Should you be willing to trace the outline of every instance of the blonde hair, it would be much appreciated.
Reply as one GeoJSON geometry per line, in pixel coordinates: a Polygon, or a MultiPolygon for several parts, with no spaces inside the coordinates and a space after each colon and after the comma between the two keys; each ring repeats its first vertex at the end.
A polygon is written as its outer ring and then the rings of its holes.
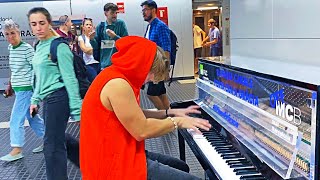
{"type": "Polygon", "coordinates": [[[166,56],[164,51],[161,47],[157,46],[157,49],[155,57],[152,65],[151,68],[150,72],[154,74],[154,82],[158,82],[166,80],[169,78],[169,71],[170,65],[169,61],[166,56]]]}
{"type": "Polygon", "coordinates": [[[52,35],[55,36],[60,37],[60,36],[51,26],[50,30],[52,35]]]}

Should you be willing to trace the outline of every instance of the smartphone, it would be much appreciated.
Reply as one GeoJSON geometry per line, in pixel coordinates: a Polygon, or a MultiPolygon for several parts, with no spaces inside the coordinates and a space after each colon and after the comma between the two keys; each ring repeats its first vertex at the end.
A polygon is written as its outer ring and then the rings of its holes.
{"type": "Polygon", "coordinates": [[[33,110],[31,114],[31,116],[33,119],[38,112],[35,110],[33,110]]]}

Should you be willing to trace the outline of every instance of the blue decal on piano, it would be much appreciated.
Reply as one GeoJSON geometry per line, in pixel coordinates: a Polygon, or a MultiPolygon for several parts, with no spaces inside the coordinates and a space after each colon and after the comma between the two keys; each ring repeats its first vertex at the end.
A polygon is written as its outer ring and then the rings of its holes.
{"type": "Polygon", "coordinates": [[[280,90],[275,92],[271,94],[270,95],[269,100],[270,98],[270,107],[275,108],[276,106],[276,102],[278,101],[282,101],[280,102],[284,103],[284,89],[280,89],[280,90]]]}
{"type": "Polygon", "coordinates": [[[214,85],[219,88],[241,99],[248,102],[249,103],[253,105],[258,107],[259,105],[259,98],[256,96],[252,94],[246,90],[243,90],[234,88],[230,85],[220,81],[216,79],[214,79],[214,85]]]}
{"type": "Polygon", "coordinates": [[[231,117],[229,113],[221,111],[220,109],[217,105],[213,105],[212,109],[221,116],[228,122],[232,125],[236,127],[237,128],[239,127],[239,123],[235,120],[232,118],[231,117]]]}
{"type": "Polygon", "coordinates": [[[217,77],[226,79],[241,85],[248,87],[250,89],[254,88],[253,87],[253,82],[252,78],[249,78],[241,75],[237,73],[234,73],[230,71],[222,69],[216,69],[216,73],[217,77]]]}
{"type": "Polygon", "coordinates": [[[317,94],[318,93],[314,92],[312,94],[312,99],[315,100],[317,99],[317,94]]]}

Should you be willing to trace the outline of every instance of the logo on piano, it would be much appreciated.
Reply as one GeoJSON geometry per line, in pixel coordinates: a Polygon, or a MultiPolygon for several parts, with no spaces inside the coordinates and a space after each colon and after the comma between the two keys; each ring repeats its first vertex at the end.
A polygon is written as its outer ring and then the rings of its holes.
{"type": "Polygon", "coordinates": [[[284,90],[282,89],[278,91],[277,91],[270,95],[270,106],[276,109],[276,115],[281,117],[289,122],[291,122],[297,125],[300,125],[301,123],[301,110],[298,108],[284,102],[284,90]]]}

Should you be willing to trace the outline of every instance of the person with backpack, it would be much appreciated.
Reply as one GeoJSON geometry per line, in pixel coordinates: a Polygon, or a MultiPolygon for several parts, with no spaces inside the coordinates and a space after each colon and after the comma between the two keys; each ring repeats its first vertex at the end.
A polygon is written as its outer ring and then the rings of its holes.
{"type": "MultiPolygon", "coordinates": [[[[4,22],[2,31],[6,38],[9,44],[8,48],[9,52],[9,61],[11,76],[8,84],[9,84],[4,94],[5,98],[13,95],[13,90],[15,93],[15,99],[10,119],[10,144],[12,148],[11,152],[6,155],[1,157],[0,160],[9,162],[14,161],[20,159],[24,157],[22,153],[22,148],[25,142],[25,132],[24,125],[25,119],[27,119],[32,129],[38,137],[42,139],[44,134],[44,123],[42,118],[39,116],[30,117],[29,110],[31,99],[33,92],[33,83],[34,79],[33,76],[32,59],[34,52],[32,46],[25,42],[21,41],[19,25],[10,19],[5,21],[4,22]]],[[[43,148],[43,144],[33,150],[34,153],[41,152],[43,148]]]]}
{"type": "Polygon", "coordinates": [[[43,112],[45,124],[44,147],[44,154],[46,166],[47,180],[64,180],[68,179],[67,172],[67,157],[65,133],[69,116],[71,116],[74,120],[79,121],[82,102],[81,102],[78,82],[74,68],[74,58],[69,46],[65,43],[55,43],[59,39],[54,35],[55,31],[51,28],[52,18],[48,10],[42,7],[34,7],[27,14],[30,26],[34,35],[40,40],[36,47],[36,51],[32,62],[36,78],[34,94],[31,99],[30,114],[33,115],[38,111],[38,105],[40,101],[43,101],[43,112]]]}
{"type": "Polygon", "coordinates": [[[71,50],[76,53],[79,53],[79,48],[77,42],[78,41],[76,36],[73,34],[71,30],[72,26],[74,26],[72,22],[70,17],[68,15],[64,15],[59,17],[59,21],[58,22],[60,26],[56,29],[56,33],[60,35],[60,37],[63,37],[67,39],[71,50]]]}
{"type": "MultiPolygon", "coordinates": [[[[171,46],[171,42],[170,31],[167,25],[158,18],[157,17],[157,5],[155,1],[148,0],[141,3],[143,17],[145,21],[149,23],[146,30],[144,37],[154,42],[164,50],[166,55],[166,58],[170,60],[171,46]]],[[[148,87],[147,94],[149,99],[154,105],[158,110],[165,110],[170,108],[170,103],[167,95],[165,86],[164,81],[161,81],[156,84],[152,82],[148,82],[148,87]]],[[[167,77],[169,77],[169,73],[168,75],[167,77]]]]}
{"type": "Polygon", "coordinates": [[[111,65],[111,56],[116,52],[115,43],[116,41],[122,37],[127,36],[128,36],[128,33],[126,25],[123,20],[117,19],[118,7],[116,4],[112,3],[107,3],[104,7],[104,13],[106,17],[106,21],[104,22],[99,23],[94,34],[93,32],[90,37],[90,42],[93,48],[93,55],[95,59],[96,60],[100,61],[101,70],[111,65]]]}
{"type": "Polygon", "coordinates": [[[95,60],[94,56],[93,55],[93,49],[90,43],[90,38],[89,38],[92,33],[93,27],[91,18],[84,18],[83,22],[82,23],[83,32],[81,36],[78,37],[79,46],[80,46],[82,52],[82,56],[84,61],[86,65],[86,67],[88,78],[88,79],[91,83],[100,71],[100,66],[99,61],[95,60]]]}

